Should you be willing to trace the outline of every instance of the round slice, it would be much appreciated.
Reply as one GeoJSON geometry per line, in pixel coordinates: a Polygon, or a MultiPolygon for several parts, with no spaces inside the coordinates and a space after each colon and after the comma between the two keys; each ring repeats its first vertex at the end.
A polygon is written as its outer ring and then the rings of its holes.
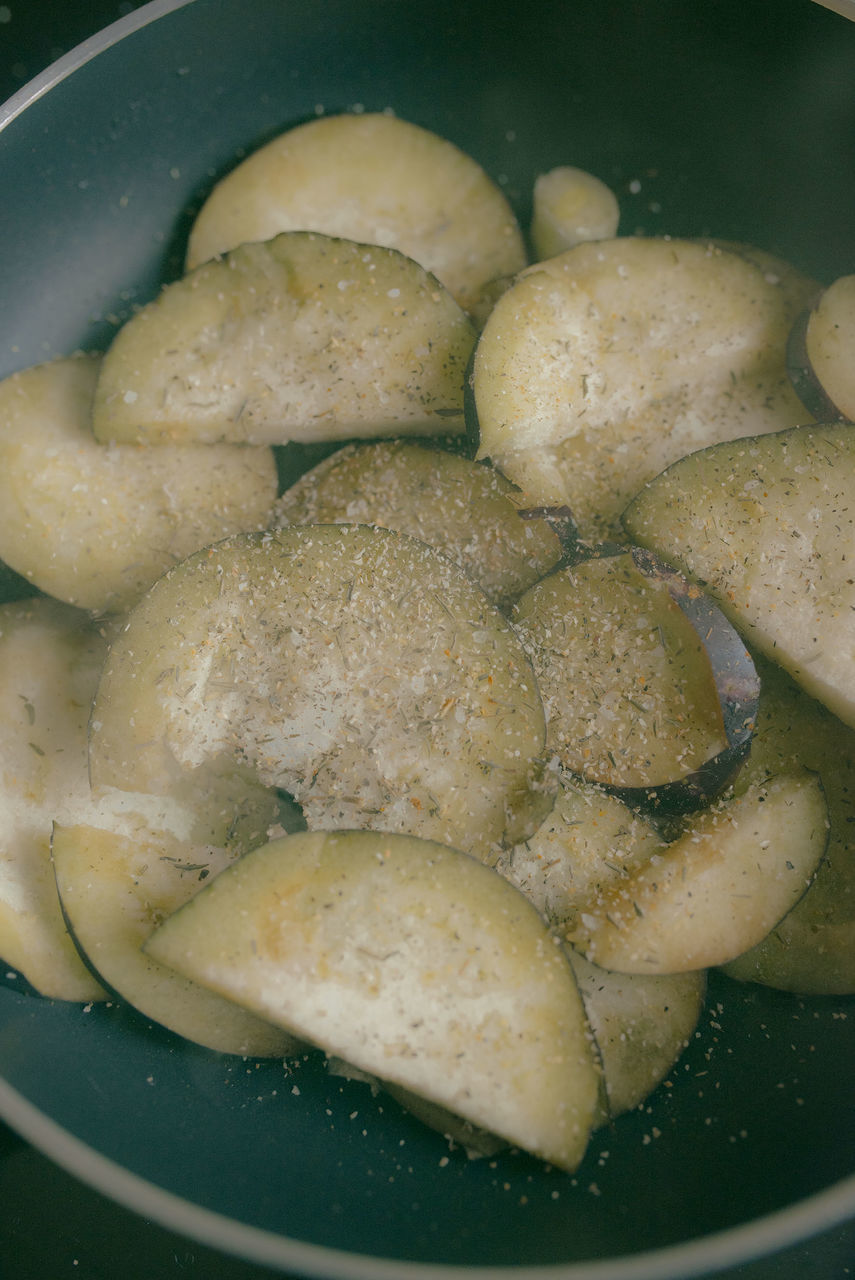
{"type": "Polygon", "coordinates": [[[449,293],[424,268],[395,250],[295,231],[262,243],[244,245],[168,286],[121,328],[103,361],[93,408],[94,432],[101,441],[195,443],[281,444],[405,434],[450,434],[463,430],[463,379],[475,336],[468,319],[449,293]]]}
{"type": "Polygon", "coordinates": [[[302,805],[309,828],[370,827],[423,834],[494,859],[500,846],[526,837],[553,803],[542,777],[543,713],[531,665],[510,625],[463,572],[431,548],[407,536],[364,525],[298,526],[229,540],[186,561],[160,580],[132,614],[110,653],[93,712],[89,767],[96,783],[157,791],[170,789],[182,774],[190,785],[214,766],[248,769],[265,785],[285,789],[302,805]]]}
{"type": "Polygon", "coordinates": [[[809,889],[827,844],[827,810],[819,779],[803,770],[765,780],[695,816],[679,838],[653,856],[626,879],[598,891],[581,908],[569,939],[593,964],[626,973],[669,974],[703,969],[728,962],[764,938],[809,889]]]}
{"type": "Polygon", "coordinates": [[[478,342],[472,375],[471,428],[479,437],[479,457],[487,457],[525,492],[528,503],[569,506],[583,538],[598,539],[613,533],[622,509],[641,485],[675,459],[707,444],[796,425],[804,412],[786,373],[786,342],[794,316],[790,296],[749,259],[715,246],[674,239],[624,237],[582,244],[526,270],[497,302],[478,342]]]}
{"type": "Polygon", "coordinates": [[[560,537],[545,519],[521,513],[520,494],[498,471],[464,457],[408,441],[388,441],[346,446],[301,476],[282,496],[275,509],[274,525],[355,522],[377,525],[406,533],[441,550],[464,569],[499,607],[506,607],[557,563],[561,556],[560,537]]]}
{"type": "Polygon", "coordinates": [[[550,574],[519,598],[512,615],[515,627],[531,655],[547,717],[547,744],[568,769],[590,781],[623,788],[651,789],[690,776],[728,746],[711,660],[699,635],[662,580],[643,574],[628,551],[589,559],[550,574]]]}
{"type": "Polygon", "coordinates": [[[410,1090],[562,1168],[575,1169],[583,1156],[599,1096],[599,1073],[582,1004],[569,962],[532,906],[502,877],[460,851],[410,837],[345,831],[297,834],[262,847],[226,871],[151,935],[146,953],[366,1072],[410,1090]]]}
{"type": "Polygon", "coordinates": [[[188,269],[248,241],[268,240],[282,231],[304,229],[401,250],[437,276],[467,311],[482,311],[482,292],[493,279],[517,272],[526,262],[522,237],[507,199],[477,163],[450,142],[425,129],[387,114],[365,113],[324,117],[291,129],[259,149],[217,184],[201,209],[191,231],[187,256],[188,269]]]}
{"type": "Polygon", "coordinates": [[[266,527],[277,492],[277,471],[272,451],[266,448],[138,447],[99,445],[92,433],[92,402],[99,371],[98,357],[72,357],[33,367],[0,381],[0,557],[29,581],[56,598],[92,611],[121,611],[130,607],[162,572],[187,555],[233,532],[266,527]]]}

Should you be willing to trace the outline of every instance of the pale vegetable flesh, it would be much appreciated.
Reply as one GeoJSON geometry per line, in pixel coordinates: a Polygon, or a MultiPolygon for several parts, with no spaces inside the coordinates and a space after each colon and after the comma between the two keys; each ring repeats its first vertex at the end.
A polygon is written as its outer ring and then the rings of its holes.
{"type": "Polygon", "coordinates": [[[601,538],[615,533],[621,511],[643,482],[686,453],[717,441],[795,426],[803,411],[786,372],[786,341],[795,312],[792,295],[745,257],[714,246],[668,238],[625,237],[583,244],[527,269],[497,302],[479,340],[473,367],[473,428],[479,436],[478,457],[487,457],[525,492],[530,503],[568,506],[584,538],[601,538]]]}
{"type": "Polygon", "coordinates": [[[543,776],[544,719],[537,686],[526,655],[508,622],[464,574],[429,547],[403,535],[359,525],[300,526],[233,539],[186,561],[151,590],[111,649],[93,709],[90,760],[93,780],[144,790],[169,790],[177,773],[191,781],[222,761],[292,795],[302,807],[309,827],[370,827],[424,834],[494,861],[501,846],[522,838],[537,826],[554,799],[543,776]]]}
{"type": "Polygon", "coordinates": [[[167,922],[147,942],[148,953],[373,1075],[400,1084],[562,1168],[575,1169],[583,1155],[600,1094],[599,1070],[572,968],[535,910],[495,872],[457,850],[408,837],[366,832],[300,833],[260,848],[224,873],[167,922]]]}
{"type": "Polygon", "coordinates": [[[855,650],[855,581],[850,570],[855,551],[855,427],[844,424],[802,426],[785,432],[721,444],[683,458],[647,485],[627,508],[623,518],[628,535],[703,584],[751,645],[788,671],[803,688],[851,726],[855,724],[855,685],[851,679],[855,650]]]}
{"type": "Polygon", "coordinates": [[[285,230],[312,230],[339,237],[399,249],[438,277],[466,311],[481,314],[490,281],[520,271],[526,260],[522,236],[506,197],[475,160],[433,132],[388,114],[356,113],[323,118],[292,128],[252,154],[216,185],[194,221],[188,248],[188,269],[248,241],[267,240],[285,230]]]}
{"type": "Polygon", "coordinates": [[[463,431],[463,376],[474,341],[474,331],[464,312],[435,278],[395,250],[294,231],[264,243],[244,245],[173,283],[123,325],[104,358],[93,407],[94,434],[103,442],[285,444],[291,441],[340,440],[396,434],[444,435],[463,431]]]}

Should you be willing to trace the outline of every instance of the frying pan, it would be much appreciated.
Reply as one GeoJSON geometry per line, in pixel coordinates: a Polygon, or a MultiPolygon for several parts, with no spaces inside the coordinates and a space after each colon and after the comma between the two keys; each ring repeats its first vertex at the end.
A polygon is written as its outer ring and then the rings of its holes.
{"type": "MultiPolygon", "coordinates": [[[[535,174],[565,162],[595,172],[620,196],[623,233],[721,236],[770,249],[824,282],[855,271],[855,8],[846,0],[827,7],[800,0],[538,0],[513,8],[482,0],[188,0],[154,0],[64,57],[0,107],[0,375],[79,347],[103,349],[122,320],[179,274],[190,218],[219,175],[282,128],[325,111],[391,109],[463,146],[500,182],[526,225],[535,174]]],[[[179,1041],[116,1003],[88,1009],[42,1000],[11,976],[0,982],[0,1116],[58,1165],[155,1224],[281,1273],[345,1280],[483,1280],[505,1272],[541,1280],[658,1280],[717,1275],[741,1263],[745,1275],[829,1276],[827,1251],[812,1273],[810,1240],[855,1241],[855,1000],[807,999],[715,978],[696,1038],[668,1079],[643,1107],[595,1136],[583,1167],[571,1178],[519,1157],[472,1161],[356,1081],[333,1078],[313,1059],[292,1066],[227,1059],[179,1041]]]]}

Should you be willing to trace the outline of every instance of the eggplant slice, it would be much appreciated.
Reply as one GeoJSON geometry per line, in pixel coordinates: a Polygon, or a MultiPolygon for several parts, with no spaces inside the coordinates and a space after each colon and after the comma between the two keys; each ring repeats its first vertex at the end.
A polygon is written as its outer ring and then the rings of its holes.
{"type": "Polygon", "coordinates": [[[662,820],[699,808],[721,792],[732,779],[749,749],[759,690],[759,680],[745,644],[711,598],[644,550],[608,545],[551,573],[523,595],[515,606],[511,619],[532,658],[547,716],[547,743],[564,767],[662,820]]]}
{"type": "Polygon", "coordinates": [[[489,286],[494,279],[517,273],[527,262],[522,237],[507,198],[477,162],[443,137],[388,114],[356,113],[325,117],[298,126],[282,134],[245,159],[215,187],[200,210],[191,231],[187,256],[188,270],[247,241],[267,240],[286,230],[310,230],[365,243],[397,248],[437,276],[465,310],[479,316],[489,310],[489,286]]]}
{"type": "Polygon", "coordinates": [[[641,485],[678,457],[716,441],[777,430],[797,424],[804,412],[786,373],[786,342],[796,311],[792,293],[747,257],[712,245],[673,239],[624,237],[582,244],[524,271],[496,304],[478,342],[473,363],[469,432],[478,437],[478,457],[487,457],[523,490],[529,505],[569,506],[582,537],[595,541],[615,535],[622,509],[641,485]]]}

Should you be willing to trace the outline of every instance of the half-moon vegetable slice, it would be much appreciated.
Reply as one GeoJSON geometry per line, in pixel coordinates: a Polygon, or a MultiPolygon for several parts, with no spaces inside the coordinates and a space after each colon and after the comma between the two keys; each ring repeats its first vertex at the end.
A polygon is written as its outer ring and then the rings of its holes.
{"type": "Polygon", "coordinates": [[[855,732],[797,686],[782,669],[758,658],[762,682],[758,716],[749,760],[736,783],[737,790],[760,778],[800,764],[819,774],[828,806],[829,836],[826,854],[807,893],[759,944],[724,967],[729,976],[803,994],[855,994],[855,732]]]}
{"type": "Polygon", "coordinates": [[[562,554],[560,538],[547,519],[521,513],[520,494],[508,480],[492,468],[450,452],[400,440],[347,445],[306,472],[282,496],[275,509],[273,525],[359,522],[388,528],[412,535],[444,552],[471,576],[497,606],[506,607],[528,587],[556,565],[562,554]]]}
{"type": "Polygon", "coordinates": [[[188,269],[248,241],[266,240],[286,230],[306,230],[398,249],[433,273],[468,312],[481,313],[485,305],[484,294],[492,280],[518,272],[526,263],[522,237],[507,199],[478,163],[449,141],[423,128],[388,114],[362,113],[326,117],[292,128],[255,152],[218,183],[200,210],[191,232],[187,256],[188,269]]]}
{"type": "Polygon", "coordinates": [[[540,260],[554,256],[584,241],[611,239],[617,235],[620,213],[617,199],[612,189],[594,175],[577,167],[560,166],[538,176],[533,187],[533,212],[530,234],[535,257],[540,260]]]}
{"type": "Polygon", "coordinates": [[[196,845],[141,823],[134,834],[129,823],[124,832],[84,825],[54,827],[52,857],[63,914],[71,934],[87,964],[109,990],[143,1014],[180,1035],[216,1051],[255,1057],[285,1057],[299,1050],[297,1042],[289,1033],[152,960],[141,949],[155,927],[199,891],[203,884],[233,862],[237,851],[196,845]]]}
{"type": "Polygon", "coordinates": [[[749,259],[715,246],[674,239],[622,237],[583,244],[526,270],[496,304],[479,339],[473,363],[469,430],[479,438],[478,455],[489,459],[524,491],[531,505],[569,506],[582,537],[595,540],[612,535],[624,506],[641,485],[679,456],[717,441],[795,426],[804,412],[786,373],[786,342],[794,315],[790,296],[749,259]]]}
{"type": "Polygon", "coordinates": [[[9,565],[48,594],[84,609],[119,612],[132,606],[162,572],[205,545],[241,530],[266,528],[277,493],[277,468],[269,448],[242,448],[231,445],[144,448],[98,444],[92,432],[92,403],[100,365],[96,357],[72,357],[34,366],[0,381],[0,555],[9,565]]]}
{"type": "Polygon", "coordinates": [[[696,808],[724,788],[747,750],[759,684],[744,644],[710,600],[652,558],[626,548],[605,548],[598,554],[556,570],[527,591],[515,604],[512,621],[532,657],[547,717],[547,743],[568,770],[663,813],[696,808]]]}
{"type": "Polygon", "coordinates": [[[613,1118],[640,1105],[661,1082],[683,1053],[698,1022],[706,993],[706,971],[700,970],[665,975],[626,974],[604,969],[592,964],[571,947],[570,958],[601,1058],[609,1119],[613,1118]]]}
{"type": "Polygon", "coordinates": [[[855,425],[807,425],[784,432],[720,444],[680,459],[645,487],[624,512],[624,523],[631,538],[703,585],[750,644],[789,672],[798,683],[848,724],[855,725],[855,683],[852,679],[855,627],[855,425]]]}
{"type": "Polygon", "coordinates": [[[855,421],[855,274],[836,279],[822,294],[812,310],[806,310],[794,323],[788,350],[789,371],[794,386],[805,406],[817,421],[855,421]]]}
{"type": "Polygon", "coordinates": [[[828,835],[826,803],[817,776],[804,771],[773,777],[694,816],[678,839],[663,848],[626,879],[604,888],[581,907],[569,940],[594,964],[627,973],[670,974],[722,965],[761,941],[807,892],[825,850],[828,835]]]}
{"type": "Polygon", "coordinates": [[[42,596],[29,600],[0,606],[0,879],[0,956],[5,965],[22,973],[33,987],[50,998],[85,1001],[104,998],[104,990],[85,967],[70,938],[60,910],[50,859],[51,826],[58,814],[78,810],[89,802],[85,727],[106,649],[105,641],[83,612],[42,596]]]}
{"type": "Polygon", "coordinates": [[[309,828],[371,827],[426,835],[494,860],[501,845],[523,839],[541,820],[554,800],[543,776],[544,717],[531,665],[510,624],[466,575],[432,548],[402,534],[360,525],[299,526],[231,539],[183,562],[158,582],[134,611],[111,649],[93,709],[90,760],[93,781],[134,789],[168,791],[181,775],[190,788],[212,768],[250,771],[263,785],[284,789],[302,806],[309,828]]]}
{"type": "Polygon", "coordinates": [[[562,1168],[574,1169],[582,1158],[599,1098],[600,1075],[578,989],[566,956],[525,897],[491,869],[455,849],[411,837],[347,831],[301,833],[265,845],[225,871],[151,935],[146,953],[370,1074],[402,1086],[562,1168]]]}
{"type": "Polygon", "coordinates": [[[101,441],[279,444],[406,434],[452,434],[463,430],[463,378],[475,336],[468,318],[435,277],[396,250],[293,231],[263,243],[245,245],[175,281],[122,327],[104,358],[94,404],[94,431],[101,441]]]}

